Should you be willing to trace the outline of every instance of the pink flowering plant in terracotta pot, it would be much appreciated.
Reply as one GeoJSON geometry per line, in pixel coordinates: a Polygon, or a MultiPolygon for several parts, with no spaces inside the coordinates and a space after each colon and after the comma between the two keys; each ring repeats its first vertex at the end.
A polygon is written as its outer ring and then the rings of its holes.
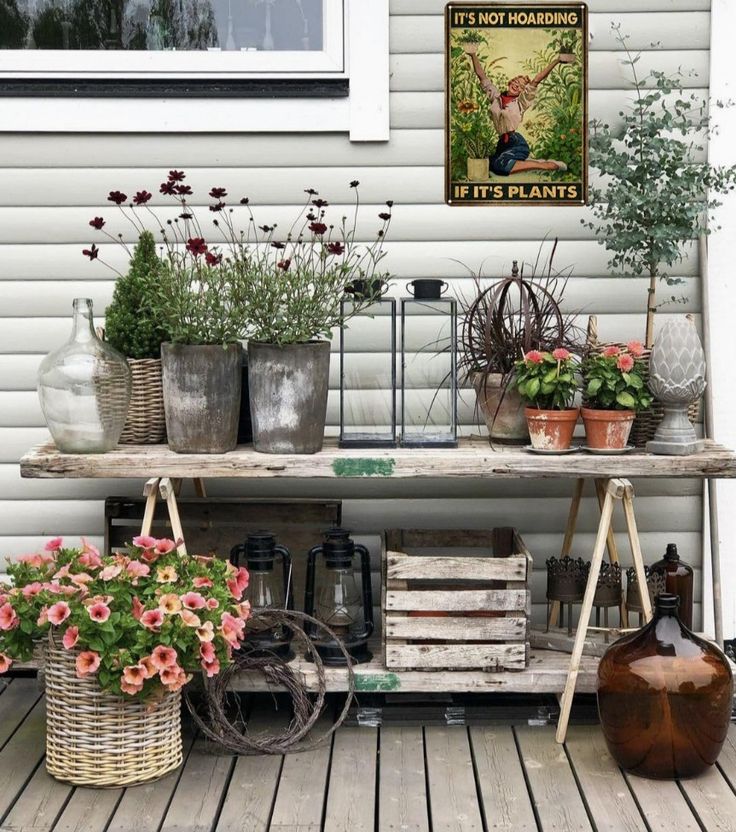
{"type": "Polygon", "coordinates": [[[515,365],[517,389],[527,405],[525,411],[532,447],[541,450],[564,450],[570,447],[580,409],[573,405],[578,387],[576,374],[577,364],[575,356],[565,348],[559,347],[552,351],[529,350],[515,365]]]}
{"type": "Polygon", "coordinates": [[[582,415],[586,431],[586,440],[589,448],[613,450],[625,448],[637,410],[647,410],[652,404],[653,398],[645,382],[646,368],[643,360],[644,348],[640,341],[631,341],[624,347],[613,345],[588,355],[583,362],[583,373],[585,380],[585,400],[582,415]]]}
{"type": "Polygon", "coordinates": [[[29,661],[37,644],[50,637],[55,645],[74,652],[77,677],[82,678],[95,674],[104,693],[148,699],[179,690],[199,671],[213,677],[232,661],[232,654],[242,642],[251,606],[241,598],[248,585],[248,571],[215,558],[182,555],[174,541],[140,536],[123,553],[104,556],[83,538],[81,548],[67,548],[60,537],[49,541],[42,553],[23,556],[7,568],[13,584],[0,586],[0,672],[6,672],[14,661],[29,661]]]}

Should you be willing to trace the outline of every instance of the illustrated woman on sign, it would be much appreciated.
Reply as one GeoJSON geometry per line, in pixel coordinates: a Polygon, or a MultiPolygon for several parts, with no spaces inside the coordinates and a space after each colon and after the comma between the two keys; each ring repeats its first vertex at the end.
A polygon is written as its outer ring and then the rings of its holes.
{"type": "Polygon", "coordinates": [[[565,171],[567,167],[565,162],[531,158],[529,146],[524,136],[517,130],[523,121],[525,112],[532,106],[537,92],[538,85],[544,81],[559,63],[574,63],[575,55],[562,53],[532,79],[525,75],[516,76],[509,81],[507,90],[502,93],[487,76],[477,54],[478,43],[467,43],[462,45],[465,52],[470,58],[475,72],[490,101],[490,115],[499,137],[494,153],[490,158],[490,169],[495,175],[506,176],[531,170],[556,170],[565,171]]]}

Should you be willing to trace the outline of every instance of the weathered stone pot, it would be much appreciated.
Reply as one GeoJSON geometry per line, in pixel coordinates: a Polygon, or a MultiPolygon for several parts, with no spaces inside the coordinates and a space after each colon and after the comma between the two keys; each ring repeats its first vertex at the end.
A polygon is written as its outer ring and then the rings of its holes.
{"type": "Polygon", "coordinates": [[[525,413],[532,446],[537,449],[544,450],[565,450],[570,448],[579,413],[579,408],[560,410],[543,410],[536,408],[527,407],[525,413]]]}
{"type": "Polygon", "coordinates": [[[484,378],[483,374],[475,372],[471,380],[476,391],[478,404],[485,420],[491,440],[503,443],[522,444],[529,442],[529,435],[525,413],[525,406],[512,379],[508,384],[505,393],[502,393],[502,374],[491,374],[484,378]]]}
{"type": "Polygon", "coordinates": [[[330,344],[324,341],[280,346],[254,342],[248,343],[248,357],[251,416],[254,450],[265,453],[288,453],[309,454],[318,452],[322,448],[325,426],[329,380],[330,344]]]}
{"type": "Polygon", "coordinates": [[[582,417],[585,428],[587,446],[594,449],[609,450],[620,450],[626,447],[636,414],[634,410],[598,410],[582,407],[582,417]]]}
{"type": "Polygon", "coordinates": [[[240,343],[226,345],[185,345],[165,343],[161,346],[164,403],[168,446],[177,453],[223,453],[236,448],[241,394],[241,363],[242,347],[240,343]]]}

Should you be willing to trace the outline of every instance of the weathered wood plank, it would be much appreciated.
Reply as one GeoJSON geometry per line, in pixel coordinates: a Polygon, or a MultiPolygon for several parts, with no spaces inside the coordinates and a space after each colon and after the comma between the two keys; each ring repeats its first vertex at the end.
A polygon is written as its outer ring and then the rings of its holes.
{"type": "Polygon", "coordinates": [[[33,679],[18,678],[14,680],[0,683],[4,688],[0,697],[0,748],[4,745],[41,696],[37,681],[33,679]]]}
{"type": "MultiPolygon", "coordinates": [[[[476,669],[480,671],[524,670],[526,662],[526,643],[497,645],[475,644],[437,644],[405,645],[386,642],[386,668],[439,669],[476,669]]],[[[442,689],[442,679],[437,684],[438,689],[442,689]]]]}
{"type": "Polygon", "coordinates": [[[9,813],[2,822],[1,828],[6,832],[50,832],[73,790],[72,786],[63,783],[51,777],[47,772],[44,764],[41,764],[23,790],[9,813]]]}
{"type": "Polygon", "coordinates": [[[670,781],[650,780],[625,773],[625,778],[651,832],[695,832],[701,828],[676,782],[670,781]]]}
{"type": "Polygon", "coordinates": [[[428,808],[426,788],[423,735],[421,727],[403,727],[391,726],[380,729],[380,740],[379,815],[378,828],[383,832],[429,832],[428,808]]]}
{"type": "Polygon", "coordinates": [[[440,474],[446,478],[600,478],[665,477],[736,478],[736,454],[709,440],[703,453],[685,457],[655,456],[638,451],[620,456],[598,456],[583,453],[559,457],[530,454],[520,449],[493,450],[482,440],[465,439],[456,449],[371,449],[370,453],[336,448],[335,440],[327,440],[322,451],[313,455],[261,454],[246,446],[225,454],[177,454],[163,446],[126,446],[104,454],[62,454],[49,442],[31,450],[21,460],[21,474],[25,477],[108,477],[145,478],[155,471],[158,476],[189,478],[200,477],[296,478],[435,478],[440,474]]]}
{"type": "Polygon", "coordinates": [[[527,621],[526,617],[514,617],[494,618],[471,616],[463,618],[437,617],[406,617],[389,613],[385,617],[384,626],[386,637],[403,639],[456,641],[479,640],[502,640],[522,641],[526,639],[527,621]]]}
{"type": "Polygon", "coordinates": [[[331,769],[323,832],[373,832],[375,821],[374,814],[375,804],[378,731],[368,728],[342,727],[336,731],[333,745],[331,769]]]}
{"type": "MultiPolygon", "coordinates": [[[[710,0],[588,0],[587,4],[591,14],[611,15],[627,12],[675,12],[706,11],[710,9],[710,0]]],[[[390,7],[390,15],[442,15],[447,0],[391,0],[390,7]]],[[[651,38],[644,36],[638,47],[632,44],[632,48],[643,48],[649,45],[651,38]]],[[[657,19],[662,15],[656,15],[657,19]]]]}
{"type": "MultiPolygon", "coordinates": [[[[46,718],[45,702],[42,698],[31,710],[6,743],[0,753],[0,823],[43,757],[45,750],[45,716],[46,718]]],[[[18,726],[18,718],[9,717],[11,726],[18,726]]]]}
{"type": "Polygon", "coordinates": [[[444,728],[433,726],[425,728],[425,739],[427,774],[432,827],[433,832],[481,832],[483,825],[478,799],[467,729],[463,727],[452,727],[444,728]]]}
{"type": "MultiPolygon", "coordinates": [[[[388,551],[387,556],[387,579],[426,579],[433,580],[460,579],[470,581],[505,580],[516,581],[525,579],[527,571],[526,557],[521,555],[504,558],[493,558],[469,552],[452,556],[423,556],[409,555],[388,551]]],[[[463,544],[458,544],[459,549],[463,544]]]]}
{"type": "Polygon", "coordinates": [[[723,774],[729,782],[734,790],[736,790],[736,725],[730,724],[727,737],[720,755],[717,762],[718,766],[723,774]]]}
{"type": "Polygon", "coordinates": [[[703,828],[711,832],[736,832],[736,796],[730,787],[727,781],[717,767],[712,767],[703,774],[696,778],[680,781],[680,785],[703,828]]]}
{"type": "Polygon", "coordinates": [[[510,832],[536,832],[537,826],[511,727],[470,727],[471,745],[485,818],[489,830],[506,830],[510,832]]]}
{"type": "Polygon", "coordinates": [[[476,611],[481,610],[504,611],[522,611],[526,608],[527,590],[417,590],[399,591],[388,588],[386,595],[386,609],[390,611],[476,611]]]}
{"type": "Polygon", "coordinates": [[[104,832],[123,794],[123,789],[94,789],[76,788],[53,828],[55,832],[104,832]]]}
{"type": "Polygon", "coordinates": [[[515,729],[533,801],[544,832],[562,832],[592,830],[583,801],[580,795],[564,748],[555,742],[555,728],[522,728],[515,729]]]}
{"type": "Polygon", "coordinates": [[[625,780],[618,767],[608,752],[600,727],[596,726],[572,726],[568,729],[566,744],[576,776],[597,832],[646,832],[647,827],[631,794],[625,780]]]}

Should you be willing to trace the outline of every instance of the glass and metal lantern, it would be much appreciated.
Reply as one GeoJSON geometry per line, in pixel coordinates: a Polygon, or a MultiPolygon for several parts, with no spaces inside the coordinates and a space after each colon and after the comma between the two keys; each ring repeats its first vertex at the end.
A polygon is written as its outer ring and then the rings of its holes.
{"type": "Polygon", "coordinates": [[[405,447],[455,447],[457,443],[457,300],[443,296],[448,284],[438,279],[417,279],[408,284],[413,296],[401,299],[401,445],[405,447]]]}
{"type": "MultiPolygon", "coordinates": [[[[270,610],[293,610],[292,570],[291,555],[286,547],[276,544],[273,533],[262,531],[248,535],[245,543],[237,545],[231,549],[230,559],[234,566],[245,566],[249,573],[249,584],[244,597],[248,600],[254,613],[266,613],[270,610]],[[276,568],[276,559],[281,559],[281,569],[276,568]]],[[[292,631],[281,623],[270,621],[268,615],[252,619],[248,622],[247,633],[241,651],[255,656],[272,655],[288,660],[294,657],[291,647],[292,631]]]]}
{"type": "MultiPolygon", "coordinates": [[[[355,663],[369,662],[372,656],[367,647],[368,640],[374,629],[369,551],[363,545],[355,544],[347,530],[336,528],[327,531],[322,544],[312,548],[308,553],[304,610],[332,630],[355,663]],[[356,579],[356,555],[360,563],[360,588],[356,579]]],[[[326,665],[338,666],[347,664],[345,657],[337,643],[315,627],[307,628],[307,632],[319,655],[326,665]]]]}
{"type": "Polygon", "coordinates": [[[372,300],[351,319],[349,327],[340,330],[340,447],[396,447],[396,300],[385,296],[387,285],[383,280],[356,280],[346,288],[346,296],[341,303],[343,316],[351,313],[355,305],[364,303],[368,297],[372,300]]]}

